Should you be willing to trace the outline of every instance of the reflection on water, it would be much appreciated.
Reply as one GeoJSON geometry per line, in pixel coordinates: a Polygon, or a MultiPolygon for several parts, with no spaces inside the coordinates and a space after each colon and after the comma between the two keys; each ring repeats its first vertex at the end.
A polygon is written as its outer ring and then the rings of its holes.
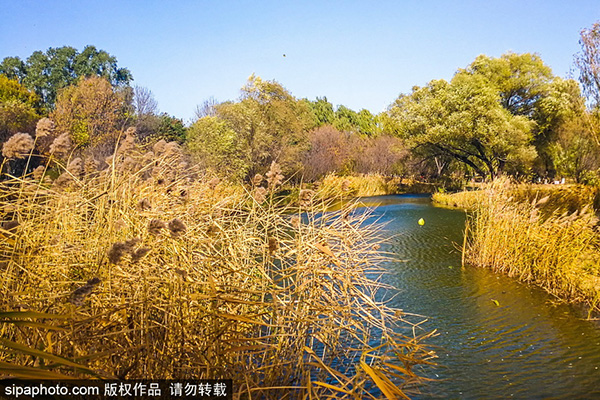
{"type": "Polygon", "coordinates": [[[439,335],[429,341],[437,348],[439,367],[425,369],[424,374],[437,380],[424,387],[415,398],[519,399],[589,399],[600,398],[600,324],[583,320],[584,315],[578,308],[554,302],[552,297],[539,289],[481,268],[468,267],[460,268],[461,256],[456,243],[461,243],[465,216],[463,212],[434,207],[426,196],[410,195],[370,197],[361,199],[366,206],[375,207],[372,216],[387,224],[383,230],[392,239],[381,249],[393,253],[400,261],[389,262],[384,266],[391,272],[384,278],[386,282],[398,288],[400,292],[392,301],[393,306],[429,317],[423,327],[427,331],[437,329],[439,335]],[[421,217],[426,221],[424,227],[416,223],[421,217]]]}

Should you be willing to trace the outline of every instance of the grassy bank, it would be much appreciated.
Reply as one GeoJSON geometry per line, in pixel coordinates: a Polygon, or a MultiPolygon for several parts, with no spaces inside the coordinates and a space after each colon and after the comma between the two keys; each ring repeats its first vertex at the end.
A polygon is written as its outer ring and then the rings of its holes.
{"type": "MultiPolygon", "coordinates": [[[[546,185],[514,184],[508,185],[505,181],[497,183],[496,188],[499,184],[503,189],[503,193],[509,194],[511,201],[529,203],[544,199],[537,207],[545,214],[551,214],[555,212],[568,212],[572,213],[587,206],[592,206],[596,209],[600,208],[600,200],[598,188],[582,185],[546,185]]],[[[472,210],[478,207],[481,202],[492,194],[494,186],[487,184],[471,190],[453,193],[441,192],[434,193],[432,197],[435,204],[451,207],[472,210]]]]}
{"type": "Polygon", "coordinates": [[[333,174],[325,177],[318,184],[318,191],[320,196],[324,198],[357,197],[361,197],[407,193],[431,193],[435,191],[435,186],[431,184],[419,182],[412,179],[393,177],[388,177],[377,174],[372,174],[341,177],[333,174]]]}
{"type": "Polygon", "coordinates": [[[435,194],[434,199],[445,204],[472,210],[467,226],[468,234],[466,260],[473,265],[489,267],[524,281],[535,283],[557,297],[567,300],[586,304],[591,312],[600,310],[600,235],[598,231],[598,220],[593,209],[597,189],[583,186],[513,186],[501,180],[484,187],[481,191],[452,194],[435,194]]]}
{"type": "Polygon", "coordinates": [[[299,209],[285,208],[272,199],[282,176],[271,175],[268,183],[256,182],[250,189],[205,177],[183,158],[175,144],[142,151],[129,143],[129,149],[123,147],[100,168],[89,160],[71,160],[53,183],[44,176],[44,166],[30,177],[1,182],[0,197],[2,215],[0,309],[3,348],[0,352],[0,375],[31,377],[91,376],[153,379],[166,378],[232,378],[239,398],[369,398],[372,391],[403,398],[405,391],[420,380],[411,367],[428,361],[432,356],[418,337],[400,335],[410,327],[402,312],[375,301],[375,294],[384,285],[366,277],[376,271],[381,258],[374,248],[378,240],[376,229],[350,213],[329,213],[317,218],[314,213],[326,207],[315,198],[305,195],[299,209]]]}

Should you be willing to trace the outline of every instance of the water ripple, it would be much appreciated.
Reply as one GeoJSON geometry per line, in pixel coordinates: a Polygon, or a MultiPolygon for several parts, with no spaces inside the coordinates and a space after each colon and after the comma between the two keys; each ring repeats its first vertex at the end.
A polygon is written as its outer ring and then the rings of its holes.
{"type": "Polygon", "coordinates": [[[394,305],[410,312],[428,316],[428,321],[422,326],[427,330],[437,329],[440,334],[430,341],[438,353],[440,367],[422,370],[427,376],[436,380],[425,387],[415,398],[514,399],[600,399],[600,325],[584,320],[576,308],[565,305],[556,305],[552,298],[541,290],[487,270],[470,267],[461,268],[461,254],[456,249],[458,243],[462,243],[462,232],[464,228],[464,213],[431,206],[427,198],[418,197],[387,196],[383,198],[363,199],[368,204],[383,203],[375,212],[386,224],[385,231],[392,238],[381,250],[393,253],[399,261],[384,264],[389,273],[385,278],[386,282],[398,288],[399,292],[394,299],[394,305]],[[426,221],[423,227],[416,223],[421,217],[426,221]]]}

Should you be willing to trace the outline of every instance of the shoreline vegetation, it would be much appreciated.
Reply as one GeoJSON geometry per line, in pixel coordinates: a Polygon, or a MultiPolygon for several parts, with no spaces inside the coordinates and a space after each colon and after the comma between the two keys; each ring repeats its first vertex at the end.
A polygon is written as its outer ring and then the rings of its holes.
{"type": "Polygon", "coordinates": [[[342,197],[346,199],[351,198],[375,196],[411,193],[434,193],[440,185],[424,182],[420,182],[415,179],[385,176],[380,174],[367,174],[361,175],[339,176],[330,174],[310,186],[318,189],[319,196],[323,199],[333,199],[342,197]]]}
{"type": "Polygon", "coordinates": [[[600,312],[600,234],[597,214],[600,192],[598,188],[579,185],[534,185],[512,184],[505,178],[481,186],[479,190],[452,193],[434,193],[433,198],[434,204],[464,209],[468,214],[464,251],[465,261],[474,266],[487,267],[529,283],[533,283],[560,299],[585,305],[590,319],[600,312]]]}
{"type": "Polygon", "coordinates": [[[131,130],[120,139],[118,149],[99,165],[85,158],[63,160],[54,153],[46,164],[63,172],[53,180],[50,167],[43,166],[31,174],[0,182],[0,203],[3,219],[0,244],[2,276],[0,311],[3,350],[0,354],[0,374],[27,378],[89,376],[126,379],[193,378],[234,378],[237,397],[273,399],[312,396],[316,398],[365,398],[378,391],[389,398],[405,398],[421,381],[414,366],[431,363],[435,356],[423,343],[431,333],[418,333],[419,318],[374,300],[377,291],[393,289],[367,277],[380,274],[379,263],[386,258],[376,250],[380,239],[376,226],[365,225],[365,215],[352,213],[350,208],[323,214],[327,206],[316,192],[302,191],[299,204],[282,204],[274,196],[284,178],[275,162],[265,177],[257,175],[250,186],[237,186],[202,173],[173,142],[160,142],[144,149],[136,144],[131,130]]]}

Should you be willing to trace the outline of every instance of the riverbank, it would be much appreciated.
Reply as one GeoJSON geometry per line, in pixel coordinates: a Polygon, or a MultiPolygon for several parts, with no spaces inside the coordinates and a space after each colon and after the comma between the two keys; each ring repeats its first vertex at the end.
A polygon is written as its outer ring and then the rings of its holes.
{"type": "Polygon", "coordinates": [[[591,314],[600,311],[600,236],[598,232],[598,219],[595,214],[594,205],[598,197],[596,188],[573,185],[558,186],[546,185],[511,185],[501,179],[476,191],[452,194],[436,193],[433,197],[435,203],[469,210],[466,229],[467,235],[464,252],[465,261],[476,266],[489,267],[524,281],[538,285],[562,300],[585,303],[591,314]]]}
{"type": "Polygon", "coordinates": [[[375,196],[408,193],[434,193],[437,185],[429,183],[417,181],[413,179],[385,176],[377,174],[371,174],[348,176],[339,176],[331,174],[325,177],[316,184],[319,194],[323,198],[337,198],[342,197],[346,198],[375,196]]]}

